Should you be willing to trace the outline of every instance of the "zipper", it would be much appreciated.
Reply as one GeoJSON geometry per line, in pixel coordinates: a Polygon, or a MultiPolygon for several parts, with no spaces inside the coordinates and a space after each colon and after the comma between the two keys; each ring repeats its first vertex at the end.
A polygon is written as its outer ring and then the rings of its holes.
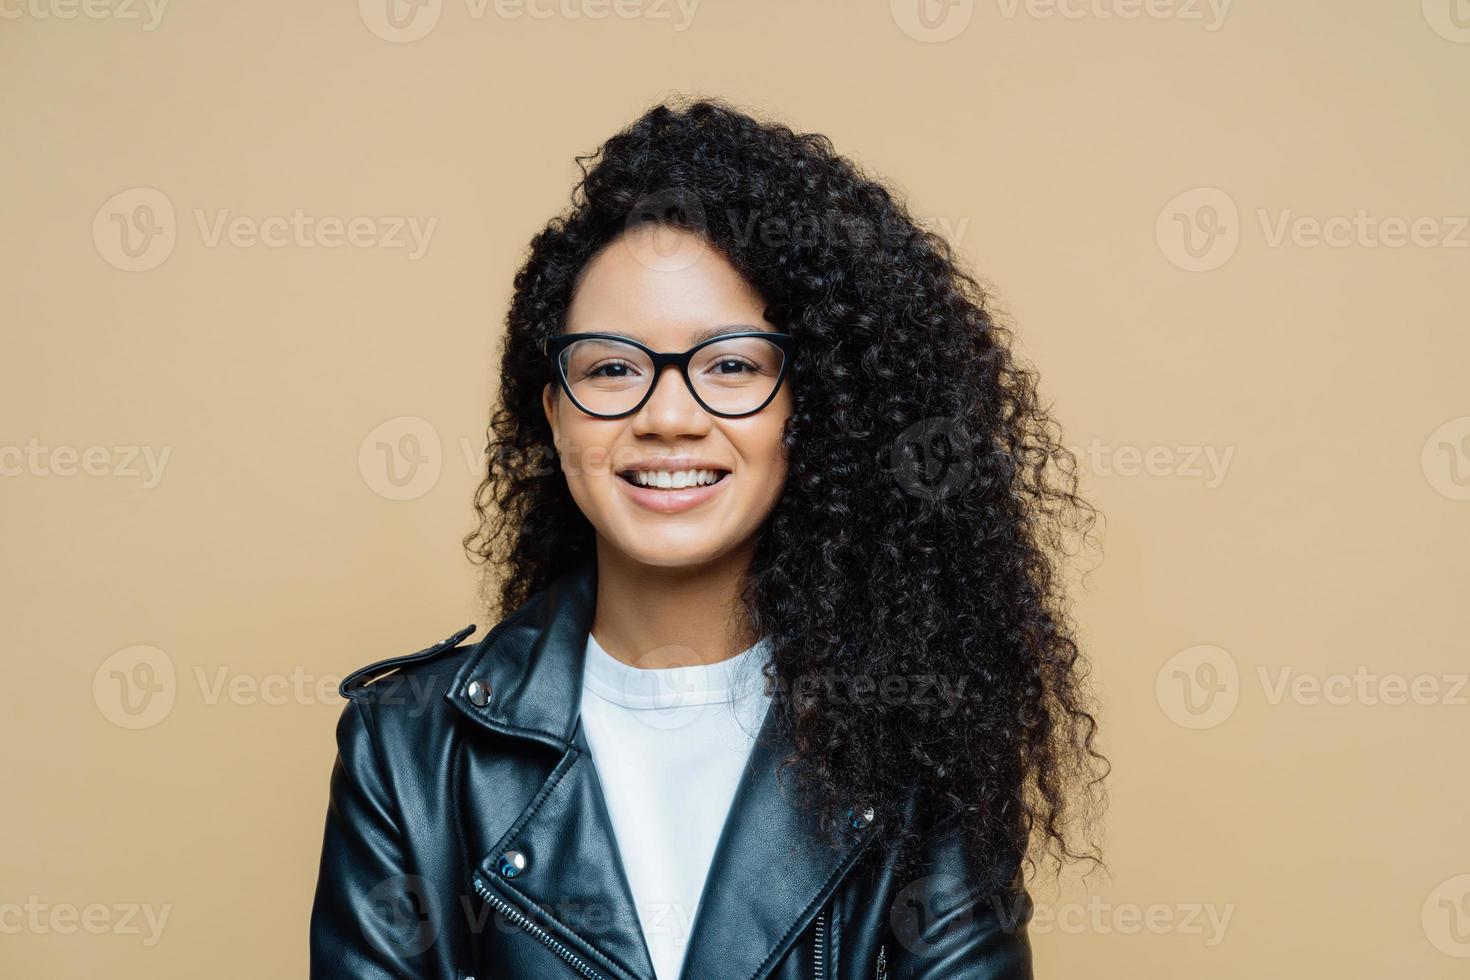
{"type": "Polygon", "coordinates": [[[494,894],[477,874],[473,880],[474,888],[481,898],[512,922],[544,944],[587,980],[606,980],[603,975],[597,972],[571,950],[514,907],[494,894]]]}
{"type": "Polygon", "coordinates": [[[813,974],[814,980],[825,980],[826,974],[826,913],[824,911],[819,913],[815,922],[814,933],[814,939],[813,974]]]}

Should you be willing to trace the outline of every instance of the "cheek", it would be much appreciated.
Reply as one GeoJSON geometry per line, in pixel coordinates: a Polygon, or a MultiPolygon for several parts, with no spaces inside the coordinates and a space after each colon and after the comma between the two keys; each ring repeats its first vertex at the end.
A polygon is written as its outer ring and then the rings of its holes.
{"type": "Polygon", "coordinates": [[[787,461],[782,443],[786,413],[778,413],[766,416],[764,412],[758,417],[758,423],[741,432],[733,441],[740,454],[746,470],[755,478],[753,482],[759,484],[759,490],[752,486],[752,493],[758,493],[761,497],[774,499],[782,490],[787,470],[787,461]]]}
{"type": "Polygon", "coordinates": [[[575,499],[585,507],[589,488],[597,488],[599,478],[608,474],[611,447],[616,436],[616,429],[585,418],[569,418],[564,413],[560,419],[558,453],[561,470],[575,499]]]}

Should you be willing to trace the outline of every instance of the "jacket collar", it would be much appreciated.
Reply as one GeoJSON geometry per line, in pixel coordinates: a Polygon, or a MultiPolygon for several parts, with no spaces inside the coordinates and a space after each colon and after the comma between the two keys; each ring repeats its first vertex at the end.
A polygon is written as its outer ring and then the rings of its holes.
{"type": "Polygon", "coordinates": [[[506,618],[473,647],[445,694],[458,710],[477,723],[505,734],[532,739],[565,751],[572,745],[580,714],[580,701],[585,644],[596,611],[596,558],[589,558],[565,571],[506,618]]]}
{"type": "MultiPolygon", "coordinates": [[[[611,912],[612,928],[590,933],[548,916],[542,925],[585,952],[604,973],[642,980],[655,980],[591,758],[579,727],[583,661],[596,601],[596,562],[590,558],[563,573],[503,621],[472,649],[446,695],[464,716],[491,730],[553,746],[564,754],[556,769],[476,871],[514,904],[550,908],[572,888],[598,889],[594,899],[611,912]],[[495,872],[501,855],[512,849],[530,855],[535,867],[511,882],[495,872]]],[[[778,705],[773,703],[739,782],[692,926],[681,977],[742,976],[758,980],[774,970],[849,872],[871,838],[861,820],[849,822],[855,807],[831,815],[843,831],[836,847],[819,832],[816,814],[799,806],[776,781],[776,763],[789,754],[792,745],[779,726],[778,705]]]]}

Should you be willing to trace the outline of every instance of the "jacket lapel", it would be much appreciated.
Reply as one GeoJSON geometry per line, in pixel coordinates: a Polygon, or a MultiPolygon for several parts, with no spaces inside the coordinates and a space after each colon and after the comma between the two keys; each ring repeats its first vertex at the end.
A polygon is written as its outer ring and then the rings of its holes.
{"type": "Polygon", "coordinates": [[[445,694],[459,711],[477,724],[501,734],[540,743],[558,751],[561,757],[534,796],[475,869],[476,878],[600,973],[621,980],[654,980],[654,970],[644,940],[593,761],[580,732],[580,699],[585,645],[595,609],[595,564],[587,561],[563,574],[508,617],[473,648],[445,694]],[[502,873],[502,858],[519,853],[525,865],[513,878],[502,873]]]}
{"type": "MultiPolygon", "coordinates": [[[[560,759],[532,800],[475,870],[483,882],[595,968],[622,980],[654,980],[654,973],[593,761],[581,731],[580,708],[583,661],[596,601],[596,563],[590,558],[568,570],[504,620],[471,650],[446,694],[457,710],[479,725],[505,735],[536,741],[560,751],[560,759]],[[501,873],[502,857],[512,851],[524,857],[525,869],[511,878],[501,873]]],[[[694,920],[681,978],[717,976],[765,977],[778,964],[856,860],[868,835],[858,830],[845,831],[838,847],[821,840],[815,814],[799,810],[776,783],[775,764],[790,751],[790,741],[781,734],[777,705],[771,705],[733,799],[694,920]]],[[[835,817],[846,828],[846,811],[835,817]]]]}
{"type": "Polygon", "coordinates": [[[591,756],[579,740],[565,755],[520,819],[482,860],[479,869],[482,880],[602,973],[623,980],[654,980],[654,971],[641,929],[591,756]],[[499,869],[503,855],[516,852],[524,858],[524,868],[515,878],[506,878],[499,869]]]}
{"type": "Polygon", "coordinates": [[[779,735],[777,705],[771,706],[735,795],[705,883],[680,976],[684,980],[720,976],[765,978],[778,966],[859,857],[870,837],[861,830],[851,828],[846,810],[834,815],[844,829],[836,847],[823,841],[814,812],[799,809],[776,781],[776,763],[790,751],[790,741],[779,735]]]}

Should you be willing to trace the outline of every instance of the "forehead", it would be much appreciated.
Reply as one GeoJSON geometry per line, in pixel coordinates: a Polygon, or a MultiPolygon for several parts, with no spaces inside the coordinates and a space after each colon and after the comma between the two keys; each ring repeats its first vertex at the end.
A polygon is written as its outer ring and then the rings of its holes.
{"type": "Polygon", "coordinates": [[[588,263],[575,290],[566,321],[567,332],[609,331],[630,335],[658,349],[681,349],[697,342],[713,328],[744,324],[753,329],[776,329],[762,316],[767,302],[718,250],[708,245],[699,236],[678,229],[659,227],[625,234],[613,241],[588,263]]]}

